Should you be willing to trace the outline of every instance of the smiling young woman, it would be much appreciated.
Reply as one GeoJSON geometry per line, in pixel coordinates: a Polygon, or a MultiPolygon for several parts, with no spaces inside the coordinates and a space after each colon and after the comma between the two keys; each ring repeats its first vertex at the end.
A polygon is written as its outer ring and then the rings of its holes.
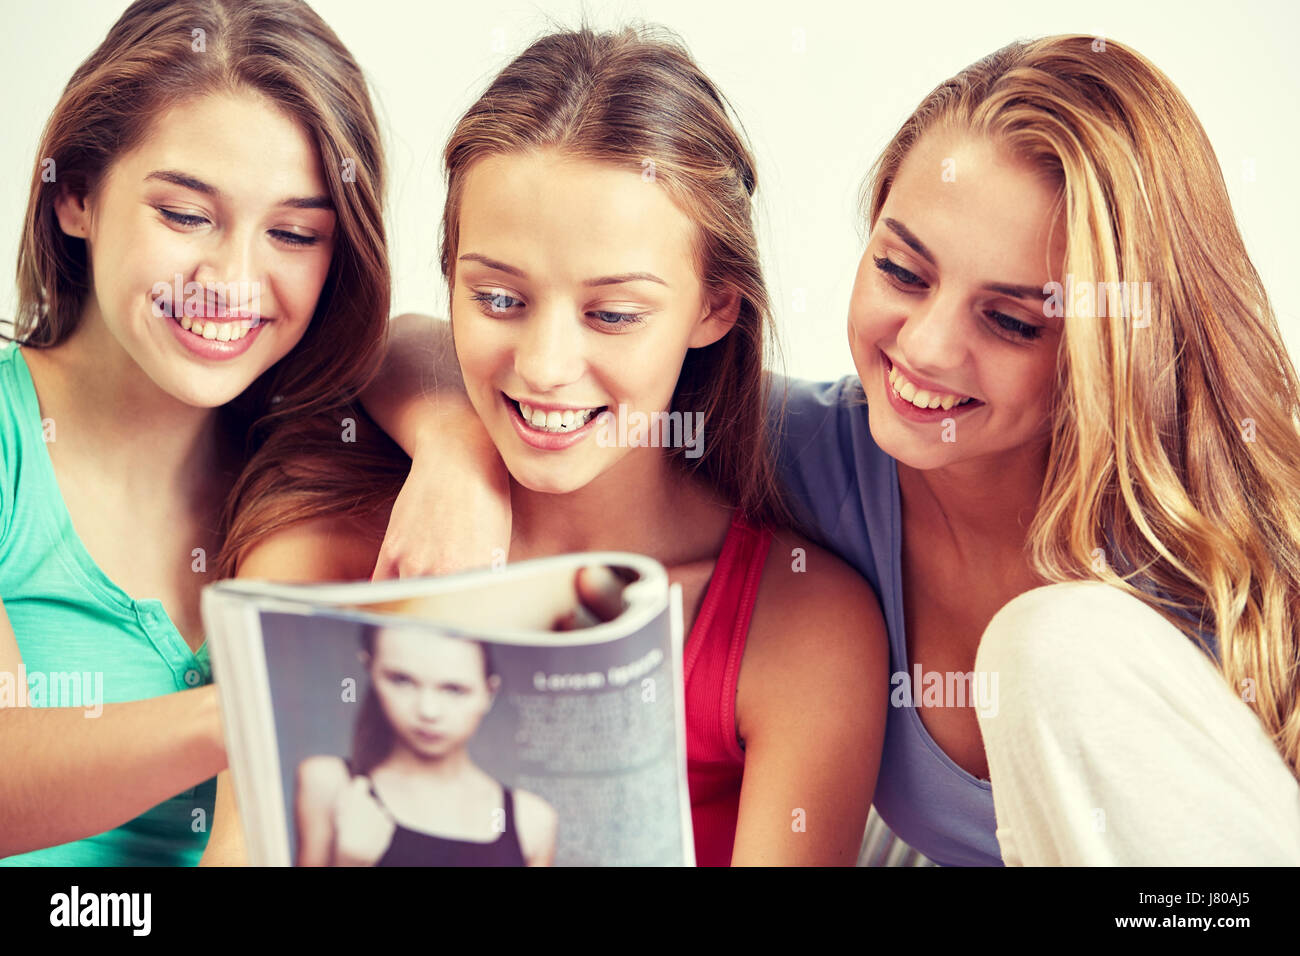
{"type": "Polygon", "coordinates": [[[1122,44],[1069,35],[1009,45],[935,88],[889,143],[864,185],[864,217],[870,231],[849,309],[849,339],[859,379],[793,389],[782,466],[801,515],[881,588],[895,671],[995,677],[996,699],[921,705],[919,688],[891,713],[875,806],[900,835],[940,861],[1041,864],[1190,864],[1300,862],[1300,731],[1296,671],[1300,585],[1300,516],[1293,491],[1300,479],[1300,390],[1271,309],[1236,228],[1214,152],[1185,99],[1155,67],[1122,44]],[[1081,283],[1099,292],[1061,310],[1055,290],[1081,283]],[[1111,291],[1146,287],[1155,293],[1149,303],[1111,291]],[[922,781],[933,803],[915,799],[922,781]]]}
{"type": "Polygon", "coordinates": [[[13,770],[0,778],[0,856],[4,865],[169,865],[197,863],[213,816],[214,777],[226,762],[199,611],[199,590],[214,577],[238,496],[232,493],[251,455],[285,423],[354,394],[372,376],[383,347],[389,288],[382,224],[382,161],[377,127],[360,70],[327,26],[297,0],[141,0],[129,7],[68,83],[40,139],[20,253],[16,340],[0,351],[0,453],[0,672],[8,676],[83,673],[102,677],[103,712],[93,720],[61,698],[0,710],[0,764],[13,770]]]}
{"type": "MultiPolygon", "coordinates": [[[[770,407],[779,471],[800,522],[861,572],[876,589],[888,627],[893,687],[874,807],[899,836],[940,864],[1187,864],[1300,862],[1300,703],[1296,669],[1300,643],[1300,388],[1267,298],[1239,235],[1213,149],[1185,98],[1152,64],[1119,43],[1067,35],[1011,44],[937,86],[895,135],[866,180],[863,211],[869,234],[849,306],[849,342],[858,374],[831,384],[791,383],[785,408],[770,407]],[[1055,289],[1091,286],[1093,308],[1059,309],[1055,289]],[[987,696],[932,694],[929,674],[943,687],[997,687],[987,696]],[[1138,316],[1126,288],[1153,291],[1138,316]]],[[[510,503],[491,479],[500,465],[477,438],[442,427],[455,416],[455,381],[440,379],[437,403],[402,410],[416,380],[408,371],[375,398],[376,411],[417,453],[382,550],[378,574],[412,574],[464,566],[510,533],[510,503]],[[421,455],[422,437],[442,434],[436,454],[421,455]]]]}
{"type": "MultiPolygon", "coordinates": [[[[719,92],[679,44],[648,30],[601,33],[586,29],[543,36],[508,65],[458,123],[444,153],[448,178],[440,264],[450,289],[456,372],[469,398],[426,439],[416,457],[436,459],[472,428],[483,434],[512,509],[511,560],[575,551],[628,550],[653,556],[683,590],[688,771],[697,860],[702,863],[854,863],[868,812],[885,698],[883,631],[871,591],[850,568],[788,528],[766,443],[764,358],[771,315],[753,225],[754,162],[719,92]],[[705,423],[706,439],[694,458],[683,444],[602,441],[592,418],[607,410],[616,415],[692,415],[705,423]]],[[[386,511],[372,516],[369,530],[345,513],[377,480],[348,459],[287,447],[274,486],[288,504],[316,485],[309,476],[330,469],[340,474],[335,495],[313,498],[314,515],[280,534],[255,528],[240,568],[278,578],[366,577],[377,562],[386,511]]],[[[449,496],[461,495],[488,468],[443,474],[449,496]]],[[[488,565],[493,553],[486,547],[464,563],[488,565]]],[[[494,519],[499,503],[465,517],[494,519]]]]}

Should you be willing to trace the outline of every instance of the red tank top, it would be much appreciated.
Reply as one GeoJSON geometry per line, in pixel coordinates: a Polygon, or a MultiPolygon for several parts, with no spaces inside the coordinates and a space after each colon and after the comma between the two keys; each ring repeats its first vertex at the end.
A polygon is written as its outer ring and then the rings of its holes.
{"type": "Polygon", "coordinates": [[[684,648],[685,706],[687,738],[687,767],[697,866],[729,866],[733,850],[745,753],[737,741],[735,710],[737,680],[761,575],[772,538],[772,532],[751,527],[735,513],[698,614],[684,648]]]}

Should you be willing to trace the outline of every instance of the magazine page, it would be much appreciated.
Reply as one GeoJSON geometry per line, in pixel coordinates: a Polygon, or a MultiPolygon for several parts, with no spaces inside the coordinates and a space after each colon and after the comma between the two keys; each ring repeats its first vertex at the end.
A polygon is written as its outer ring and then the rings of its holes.
{"type": "MultiPolygon", "coordinates": [[[[216,641],[255,659],[230,666],[261,692],[230,707],[232,765],[252,862],[276,865],[692,865],[693,857],[685,768],[680,607],[667,593],[666,578],[639,565],[624,613],[610,621],[566,631],[546,630],[554,620],[581,607],[572,581],[588,558],[519,563],[503,571],[452,576],[396,596],[366,584],[334,592],[335,607],[292,602],[309,589],[276,588],[276,598],[226,595],[252,614],[223,614],[241,636],[216,641]],[[261,737],[243,724],[270,722],[261,737]],[[275,743],[260,750],[248,744],[259,739],[275,743]]],[[[222,686],[222,654],[216,655],[218,685],[222,686]]]]}

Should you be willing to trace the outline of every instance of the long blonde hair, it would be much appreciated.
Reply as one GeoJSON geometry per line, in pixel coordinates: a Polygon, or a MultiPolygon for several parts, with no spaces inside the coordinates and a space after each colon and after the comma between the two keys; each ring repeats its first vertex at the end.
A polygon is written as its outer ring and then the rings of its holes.
{"type": "Polygon", "coordinates": [[[1245,250],[1211,144],[1186,100],[1167,77],[1137,53],[1117,43],[1076,35],[1013,43],[962,71],[929,94],[884,150],[863,188],[864,211],[873,226],[904,157],[926,132],[938,128],[986,136],[1042,170],[1058,184],[1067,236],[1065,274],[1114,293],[1151,283],[1151,311],[1137,322],[1121,315],[1066,316],[1052,413],[1050,461],[1027,546],[1034,569],[1048,581],[1102,580],[1144,600],[1199,645],[1201,630],[1216,634],[1220,668],[1231,689],[1252,707],[1295,776],[1300,777],[1300,710],[1297,706],[1300,615],[1300,387],[1263,285],[1245,250]]]}

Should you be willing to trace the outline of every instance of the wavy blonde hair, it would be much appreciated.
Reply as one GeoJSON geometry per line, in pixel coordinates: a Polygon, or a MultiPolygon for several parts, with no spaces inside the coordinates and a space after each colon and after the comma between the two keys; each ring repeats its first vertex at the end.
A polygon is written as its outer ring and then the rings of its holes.
{"type": "Polygon", "coordinates": [[[1261,280],[1248,257],[1211,144],[1185,98],[1151,62],[1120,44],[1074,34],[1013,43],[967,68],[929,93],[886,148],[863,186],[864,214],[873,227],[903,160],[922,136],[935,128],[987,137],[1043,171],[1058,184],[1067,238],[1065,273],[1093,283],[1152,283],[1152,309],[1142,325],[1117,316],[1066,320],[1051,418],[1051,454],[1027,549],[1036,572],[1050,581],[1101,580],[1142,599],[1202,647],[1201,630],[1216,635],[1220,669],[1229,686],[1252,707],[1295,776],[1300,777],[1300,709],[1296,706],[1300,602],[1300,386],[1261,280]]]}

